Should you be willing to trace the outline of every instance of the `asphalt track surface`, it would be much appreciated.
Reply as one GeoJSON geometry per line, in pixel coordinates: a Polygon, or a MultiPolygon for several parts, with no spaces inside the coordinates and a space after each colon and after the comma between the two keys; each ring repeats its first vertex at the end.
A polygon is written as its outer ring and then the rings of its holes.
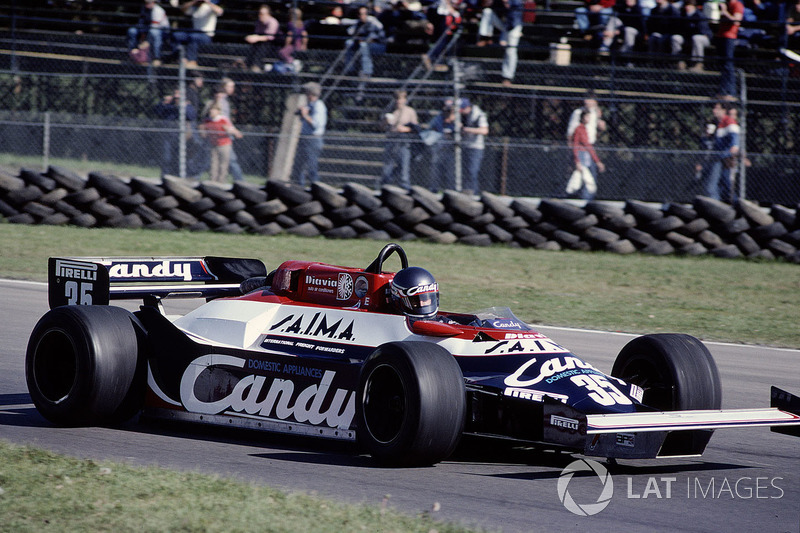
{"type": "MultiPolygon", "coordinates": [[[[388,494],[389,505],[410,515],[433,510],[436,518],[504,532],[557,530],[562,531],[779,531],[800,532],[800,440],[761,428],[718,430],[702,458],[626,461],[610,468],[614,494],[602,511],[589,517],[570,513],[559,498],[557,486],[563,468],[581,456],[511,449],[469,441],[449,460],[430,468],[382,469],[348,445],[264,434],[219,432],[197,427],[168,427],[133,421],[117,428],[56,428],[40,416],[30,401],[24,379],[24,354],[29,334],[39,317],[47,310],[45,284],[0,280],[0,438],[14,443],[31,444],[75,457],[113,460],[224,475],[284,489],[311,492],[340,501],[379,505],[388,494]]],[[[800,394],[800,351],[753,346],[709,343],[721,373],[724,408],[768,407],[770,384],[800,394]]],[[[606,372],[630,335],[541,327],[541,331],[606,372]]],[[[596,503],[602,492],[601,478],[589,471],[576,474],[566,485],[568,496],[579,505],[596,503]]]]}

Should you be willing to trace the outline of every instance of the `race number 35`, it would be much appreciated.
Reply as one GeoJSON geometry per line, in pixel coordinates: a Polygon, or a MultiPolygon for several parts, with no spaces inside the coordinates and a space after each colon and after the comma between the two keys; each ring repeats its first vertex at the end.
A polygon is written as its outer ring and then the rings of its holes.
{"type": "Polygon", "coordinates": [[[69,305],[92,305],[92,296],[93,284],[87,282],[67,281],[65,284],[65,296],[67,297],[69,305]]]}
{"type": "Polygon", "coordinates": [[[611,383],[604,376],[592,374],[575,375],[570,378],[573,383],[589,390],[588,396],[601,405],[608,406],[618,404],[627,405],[633,402],[621,392],[611,383]]]}

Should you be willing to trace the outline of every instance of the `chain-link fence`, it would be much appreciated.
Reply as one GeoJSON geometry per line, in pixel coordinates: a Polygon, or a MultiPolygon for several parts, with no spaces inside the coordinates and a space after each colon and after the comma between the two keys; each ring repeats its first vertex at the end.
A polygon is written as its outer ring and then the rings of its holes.
{"type": "MultiPolygon", "coordinates": [[[[566,198],[566,185],[573,168],[573,155],[566,136],[569,115],[582,104],[587,89],[595,90],[607,126],[594,147],[608,169],[597,177],[597,198],[687,201],[704,191],[703,167],[715,156],[703,143],[707,125],[717,123],[711,112],[721,73],[710,58],[703,71],[678,70],[675,57],[636,53],[625,57],[582,49],[566,50],[558,40],[553,47],[522,46],[513,86],[500,84],[504,48],[468,46],[464,35],[428,70],[417,52],[427,47],[415,42],[372,55],[374,70],[370,77],[344,71],[348,61],[343,51],[346,35],[338,35],[295,56],[298,61],[289,67],[269,56],[265,73],[238,68],[248,47],[231,42],[204,49],[197,72],[188,72],[165,59],[165,66],[135,65],[127,61],[122,27],[118,36],[26,34],[18,30],[0,35],[0,140],[1,165],[40,167],[56,162],[79,171],[104,170],[121,175],[157,176],[167,174],[207,179],[208,147],[198,128],[200,116],[181,126],[180,120],[159,118],[158,106],[183,86],[184,92],[175,99],[177,112],[193,89],[198,95],[201,109],[225,76],[235,80],[236,91],[230,96],[233,122],[244,134],[233,145],[246,180],[262,182],[269,177],[291,179],[297,127],[291,128],[301,86],[308,81],[321,81],[329,115],[320,167],[320,180],[336,185],[351,181],[379,186],[387,147],[399,142],[409,145],[409,182],[434,189],[467,187],[466,144],[456,136],[429,146],[416,132],[403,139],[387,139],[383,116],[392,108],[395,90],[405,89],[424,132],[448,98],[465,98],[487,113],[489,128],[479,172],[479,189],[498,194],[566,198]],[[204,80],[202,88],[190,88],[196,74],[204,80]]],[[[737,57],[737,98],[743,155],[737,162],[735,189],[741,197],[761,202],[794,205],[800,202],[800,159],[797,148],[800,137],[800,81],[792,61],[777,54],[770,60],[737,57]]],[[[357,53],[350,63],[360,65],[357,53]]]]}

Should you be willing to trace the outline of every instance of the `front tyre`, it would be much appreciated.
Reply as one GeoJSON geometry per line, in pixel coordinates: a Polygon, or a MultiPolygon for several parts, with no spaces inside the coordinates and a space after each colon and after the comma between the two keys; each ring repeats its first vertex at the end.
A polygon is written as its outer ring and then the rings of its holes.
{"type": "Polygon", "coordinates": [[[381,463],[394,466],[418,466],[434,464],[446,458],[454,451],[463,430],[466,410],[465,386],[460,368],[452,355],[438,345],[425,342],[394,342],[380,346],[366,361],[360,375],[356,411],[359,439],[371,455],[381,463]]]}
{"type": "Polygon", "coordinates": [[[29,340],[26,356],[26,381],[34,404],[42,415],[55,424],[64,426],[95,425],[118,422],[133,415],[141,405],[145,378],[144,361],[139,355],[139,339],[142,327],[130,312],[117,306],[60,306],[47,312],[36,325],[29,340]]]}
{"type": "MultiPolygon", "coordinates": [[[[694,337],[683,334],[654,334],[639,337],[629,342],[620,352],[613,366],[611,374],[627,382],[640,386],[644,391],[642,402],[646,406],[662,411],[699,410],[718,410],[721,406],[722,394],[719,373],[712,356],[703,343],[694,337]]],[[[670,432],[659,455],[689,455],[702,453],[713,432],[709,430],[670,432]]]]}

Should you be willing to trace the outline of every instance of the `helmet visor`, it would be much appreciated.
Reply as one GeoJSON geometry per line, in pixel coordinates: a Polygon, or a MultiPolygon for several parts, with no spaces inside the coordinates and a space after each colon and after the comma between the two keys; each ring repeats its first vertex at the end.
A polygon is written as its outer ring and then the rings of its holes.
{"type": "Polygon", "coordinates": [[[439,296],[438,292],[427,292],[402,297],[402,303],[406,313],[411,316],[422,318],[426,318],[431,317],[437,313],[439,305],[439,296]]]}

